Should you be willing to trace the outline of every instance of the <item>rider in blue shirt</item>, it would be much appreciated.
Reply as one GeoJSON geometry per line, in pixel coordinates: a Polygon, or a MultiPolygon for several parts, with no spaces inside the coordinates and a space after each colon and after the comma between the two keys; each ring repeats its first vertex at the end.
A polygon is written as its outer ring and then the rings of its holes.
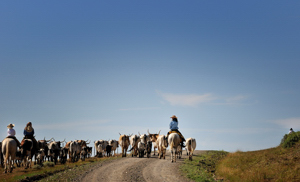
{"type": "Polygon", "coordinates": [[[169,117],[173,119],[172,120],[169,125],[169,127],[171,131],[169,131],[167,135],[168,138],[168,135],[172,133],[172,131],[175,131],[178,135],[179,133],[179,135],[181,139],[181,144],[183,148],[184,146],[183,142],[185,142],[185,138],[184,137],[178,129],[179,129],[178,126],[178,118],[174,115],[171,117],[169,117]]]}

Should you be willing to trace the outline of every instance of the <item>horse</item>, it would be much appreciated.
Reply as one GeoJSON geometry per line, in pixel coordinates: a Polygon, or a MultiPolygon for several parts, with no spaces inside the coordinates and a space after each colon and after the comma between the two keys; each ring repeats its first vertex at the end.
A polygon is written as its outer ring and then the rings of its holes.
{"type": "Polygon", "coordinates": [[[2,143],[2,150],[4,159],[4,163],[5,169],[4,173],[7,173],[9,170],[10,174],[13,170],[13,162],[16,156],[17,148],[17,142],[12,138],[5,138],[2,143]]]}
{"type": "Polygon", "coordinates": [[[175,160],[176,163],[176,159],[177,149],[178,145],[180,145],[180,138],[178,134],[176,133],[171,133],[168,137],[168,142],[170,146],[171,160],[172,164],[175,160]]]}
{"type": "Polygon", "coordinates": [[[30,168],[31,168],[31,165],[33,153],[35,153],[35,149],[33,149],[33,141],[30,139],[25,139],[21,142],[23,142],[23,144],[21,148],[21,153],[23,158],[23,162],[25,166],[25,169],[30,168]]]}

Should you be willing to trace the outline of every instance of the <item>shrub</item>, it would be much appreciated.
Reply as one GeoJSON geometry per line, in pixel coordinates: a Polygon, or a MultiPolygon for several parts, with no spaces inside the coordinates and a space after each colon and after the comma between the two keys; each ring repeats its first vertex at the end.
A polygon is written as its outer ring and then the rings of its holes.
{"type": "Polygon", "coordinates": [[[48,162],[44,162],[43,165],[47,167],[54,167],[55,166],[54,162],[52,162],[46,161],[48,162]]]}
{"type": "Polygon", "coordinates": [[[296,132],[292,132],[294,133],[284,135],[283,139],[281,141],[280,146],[282,146],[284,148],[289,148],[295,145],[295,143],[297,143],[300,139],[300,131],[296,132]]]}

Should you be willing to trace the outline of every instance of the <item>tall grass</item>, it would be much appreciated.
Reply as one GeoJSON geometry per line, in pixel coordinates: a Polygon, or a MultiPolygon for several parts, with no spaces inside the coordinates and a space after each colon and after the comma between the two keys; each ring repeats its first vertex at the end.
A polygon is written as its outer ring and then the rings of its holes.
{"type": "Polygon", "coordinates": [[[297,141],[296,139],[299,132],[295,133],[284,137],[280,145],[277,147],[264,150],[248,152],[239,152],[231,153],[218,164],[217,167],[216,174],[223,177],[229,181],[292,181],[300,181],[300,145],[299,138],[297,141]]]}

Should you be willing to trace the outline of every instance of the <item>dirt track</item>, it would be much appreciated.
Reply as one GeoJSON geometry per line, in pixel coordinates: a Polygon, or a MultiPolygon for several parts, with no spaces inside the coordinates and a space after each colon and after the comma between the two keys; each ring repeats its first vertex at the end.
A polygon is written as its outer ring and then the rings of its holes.
{"type": "MultiPolygon", "coordinates": [[[[96,166],[92,168],[79,178],[75,181],[82,181],[86,182],[95,181],[109,181],[113,182],[120,181],[192,181],[180,175],[179,165],[183,163],[184,159],[187,158],[185,150],[183,151],[183,155],[181,159],[177,159],[177,163],[171,163],[170,156],[169,152],[167,152],[166,159],[158,159],[157,156],[151,156],[151,158],[143,158],[129,157],[123,158],[119,160],[107,161],[96,166]]],[[[196,154],[202,153],[201,151],[197,151],[196,154]]]]}

